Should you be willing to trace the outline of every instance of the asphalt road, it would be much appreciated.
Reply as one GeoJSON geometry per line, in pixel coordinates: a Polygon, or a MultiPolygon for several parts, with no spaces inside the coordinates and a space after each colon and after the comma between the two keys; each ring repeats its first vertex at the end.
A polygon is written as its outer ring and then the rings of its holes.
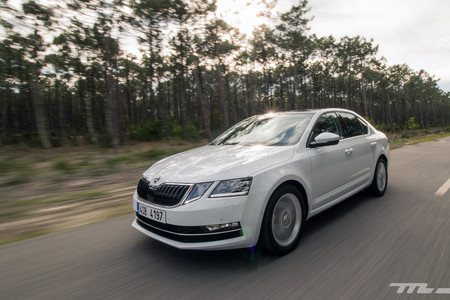
{"type": "Polygon", "coordinates": [[[183,251],[171,248],[154,241],[131,228],[131,215],[58,233],[0,246],[0,299],[190,299],[391,299],[395,298],[450,299],[450,294],[435,294],[450,287],[450,191],[440,196],[435,194],[450,177],[450,137],[440,141],[402,147],[391,152],[388,190],[383,198],[377,198],[361,193],[308,221],[305,233],[297,249],[286,257],[274,257],[247,250],[213,252],[183,251]],[[398,288],[390,286],[391,283],[428,283],[428,294],[418,294],[416,289],[411,293],[397,294],[398,288]]]}

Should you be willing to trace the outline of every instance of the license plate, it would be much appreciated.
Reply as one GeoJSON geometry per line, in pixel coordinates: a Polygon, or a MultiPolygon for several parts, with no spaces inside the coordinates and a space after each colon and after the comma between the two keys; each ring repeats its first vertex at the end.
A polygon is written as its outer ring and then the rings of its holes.
{"type": "Polygon", "coordinates": [[[166,223],[166,220],[165,211],[154,209],[150,207],[143,205],[138,202],[137,205],[137,213],[150,219],[153,220],[158,221],[156,222],[166,223]]]}

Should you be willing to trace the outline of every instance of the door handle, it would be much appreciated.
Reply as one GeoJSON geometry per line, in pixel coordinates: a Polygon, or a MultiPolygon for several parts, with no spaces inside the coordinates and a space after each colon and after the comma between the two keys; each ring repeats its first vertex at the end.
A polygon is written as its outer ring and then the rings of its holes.
{"type": "Polygon", "coordinates": [[[377,143],[377,142],[373,142],[370,144],[373,149],[376,145],[377,143]]]}
{"type": "Polygon", "coordinates": [[[353,152],[353,148],[348,148],[344,150],[347,155],[349,155],[353,152]]]}

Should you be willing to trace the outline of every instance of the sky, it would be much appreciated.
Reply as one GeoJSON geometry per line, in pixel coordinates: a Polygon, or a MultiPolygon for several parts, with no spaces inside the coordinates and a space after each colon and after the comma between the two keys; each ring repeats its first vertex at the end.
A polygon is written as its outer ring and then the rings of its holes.
{"type": "MultiPolygon", "coordinates": [[[[308,3],[311,9],[308,15],[314,18],[309,24],[311,29],[310,34],[314,33],[319,36],[327,36],[332,35],[337,39],[344,36],[354,36],[358,35],[374,39],[374,43],[379,45],[378,55],[386,58],[388,65],[406,64],[417,72],[422,69],[439,79],[438,85],[445,91],[450,92],[450,0],[309,0],[308,3]]],[[[240,28],[242,32],[249,34],[257,21],[256,14],[259,10],[253,1],[231,0],[218,0],[218,9],[223,11],[224,19],[231,24],[240,28]],[[226,13],[226,9],[240,11],[234,14],[226,13]]],[[[288,10],[296,1],[292,0],[279,0],[276,9],[281,12],[288,10]]]]}
{"type": "MultiPolygon", "coordinates": [[[[352,36],[359,35],[374,39],[374,43],[379,45],[379,55],[386,58],[388,65],[392,65],[405,63],[417,71],[423,69],[440,80],[438,84],[445,92],[450,92],[450,0],[318,0],[309,0],[310,13],[314,18],[310,25],[310,32],[322,36],[333,35],[336,39],[345,35],[352,36]]],[[[283,2],[293,2],[288,0],[279,0],[283,2]]]]}

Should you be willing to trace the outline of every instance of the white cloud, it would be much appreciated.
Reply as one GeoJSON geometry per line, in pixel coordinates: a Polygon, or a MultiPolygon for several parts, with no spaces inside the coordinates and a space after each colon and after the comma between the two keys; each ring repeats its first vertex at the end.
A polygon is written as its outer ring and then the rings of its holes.
{"type": "Polygon", "coordinates": [[[449,91],[450,73],[450,1],[446,0],[390,0],[310,0],[311,14],[315,18],[310,24],[311,32],[323,36],[332,35],[337,38],[347,35],[352,36],[359,35],[374,39],[374,42],[380,46],[379,55],[386,57],[389,65],[405,63],[415,70],[422,69],[442,80],[440,84],[444,90],[449,91]]]}

